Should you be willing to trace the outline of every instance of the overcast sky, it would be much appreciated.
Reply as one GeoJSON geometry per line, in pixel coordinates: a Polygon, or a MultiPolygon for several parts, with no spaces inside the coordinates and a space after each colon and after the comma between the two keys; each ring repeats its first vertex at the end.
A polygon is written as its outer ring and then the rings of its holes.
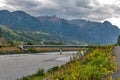
{"type": "Polygon", "coordinates": [[[52,15],[56,15],[62,18],[73,19],[79,18],[84,19],[95,21],[102,21],[107,20],[120,27],[120,0],[0,0],[0,10],[6,9],[7,10],[12,11],[21,10],[26,12],[34,16],[52,15]]]}

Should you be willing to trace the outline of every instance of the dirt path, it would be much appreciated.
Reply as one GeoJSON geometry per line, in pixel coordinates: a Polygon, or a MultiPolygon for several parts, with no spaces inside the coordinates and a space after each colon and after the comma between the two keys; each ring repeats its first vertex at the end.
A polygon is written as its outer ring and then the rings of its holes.
{"type": "Polygon", "coordinates": [[[110,75],[113,77],[113,80],[118,80],[119,77],[120,79],[120,46],[116,46],[114,50],[114,54],[116,55],[115,63],[116,63],[118,67],[118,71],[113,74],[110,75]]]}

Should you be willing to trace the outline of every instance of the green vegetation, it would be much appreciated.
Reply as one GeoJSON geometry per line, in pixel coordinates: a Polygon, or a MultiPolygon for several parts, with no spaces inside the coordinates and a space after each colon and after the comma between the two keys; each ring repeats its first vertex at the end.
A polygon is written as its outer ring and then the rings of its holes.
{"type": "Polygon", "coordinates": [[[54,67],[49,69],[47,72],[52,73],[58,70],[59,70],[60,67],[58,66],[54,66],[54,67]]]}
{"type": "MultiPolygon", "coordinates": [[[[26,51],[35,53],[46,52],[59,52],[60,50],[60,48],[28,48],[28,50],[26,51]]],[[[66,51],[74,51],[79,49],[77,48],[64,48],[61,50],[66,51]]]]}
{"type": "Polygon", "coordinates": [[[44,77],[43,76],[45,77],[45,73],[43,69],[39,69],[37,73],[29,76],[27,77],[23,77],[22,80],[40,80],[44,77]],[[34,79],[34,77],[35,77],[35,78],[34,79]]]}
{"type": "Polygon", "coordinates": [[[18,53],[22,53],[23,51],[18,48],[16,42],[11,42],[7,41],[4,37],[1,37],[0,40],[0,54],[11,54],[18,53]]]}
{"type": "Polygon", "coordinates": [[[4,37],[10,42],[19,42],[19,44],[27,44],[28,43],[41,44],[41,42],[44,43],[48,42],[51,43],[49,42],[59,41],[59,39],[53,38],[55,37],[51,34],[46,32],[38,31],[28,31],[14,30],[8,27],[1,25],[0,26],[0,37],[4,37]]]}
{"type": "Polygon", "coordinates": [[[117,45],[120,45],[120,36],[118,36],[117,45]]]}
{"type": "MultiPolygon", "coordinates": [[[[56,66],[51,69],[50,68],[46,74],[41,77],[42,76],[34,76],[34,74],[30,76],[26,77],[25,76],[26,80],[42,80],[42,78],[46,79],[47,80],[104,80],[108,78],[111,79],[111,76],[108,75],[113,73],[118,70],[117,69],[116,64],[114,64],[113,59],[116,57],[112,54],[113,48],[114,47],[109,46],[106,46],[102,47],[96,47],[88,49],[87,53],[83,56],[80,52],[73,57],[70,62],[65,65],[61,66],[62,67],[56,66]]],[[[24,80],[23,78],[22,80],[24,80]]]]}
{"type": "Polygon", "coordinates": [[[3,47],[1,48],[0,49],[0,54],[17,54],[22,53],[24,52],[17,47],[3,47]]]}

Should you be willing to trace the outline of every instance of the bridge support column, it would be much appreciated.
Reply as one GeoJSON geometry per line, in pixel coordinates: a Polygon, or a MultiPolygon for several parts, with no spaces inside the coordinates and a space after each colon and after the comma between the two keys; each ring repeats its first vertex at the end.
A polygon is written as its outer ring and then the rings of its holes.
{"type": "Polygon", "coordinates": [[[60,48],[60,54],[62,54],[62,48],[60,48]]]}

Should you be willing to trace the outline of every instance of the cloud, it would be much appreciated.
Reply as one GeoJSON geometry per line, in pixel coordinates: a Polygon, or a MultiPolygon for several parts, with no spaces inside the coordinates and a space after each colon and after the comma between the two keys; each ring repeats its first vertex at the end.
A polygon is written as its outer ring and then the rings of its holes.
{"type": "Polygon", "coordinates": [[[92,20],[99,21],[109,18],[116,17],[120,17],[119,15],[120,13],[120,7],[116,5],[102,4],[99,3],[98,0],[1,0],[4,5],[5,6],[0,6],[0,9],[7,9],[11,11],[20,10],[24,11],[30,14],[35,16],[48,15],[56,15],[61,17],[70,19],[73,18],[80,18],[92,20]]]}

